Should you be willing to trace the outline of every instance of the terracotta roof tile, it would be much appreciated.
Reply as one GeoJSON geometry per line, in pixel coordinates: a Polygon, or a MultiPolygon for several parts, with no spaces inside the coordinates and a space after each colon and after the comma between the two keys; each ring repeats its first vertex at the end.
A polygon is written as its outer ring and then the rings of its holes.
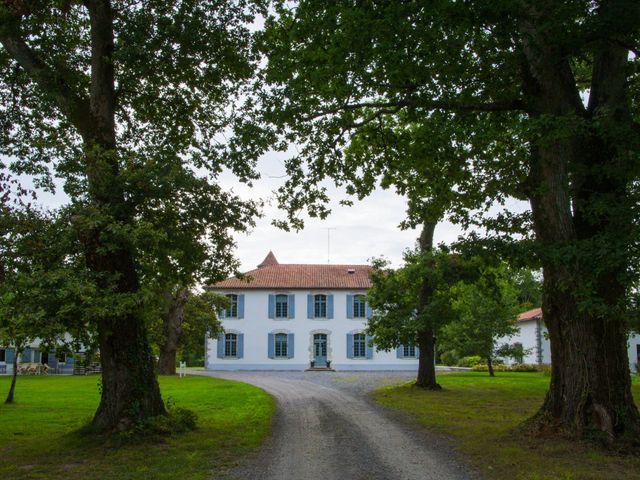
{"type": "Polygon", "coordinates": [[[271,252],[257,269],[245,273],[245,279],[240,279],[236,277],[231,277],[209,286],[212,290],[237,289],[367,289],[371,287],[371,283],[369,279],[370,265],[295,264],[279,264],[271,252]]]}
{"type": "Polygon", "coordinates": [[[536,308],[520,313],[517,318],[518,321],[525,321],[532,320],[538,318],[542,318],[542,312],[541,308],[536,308]]]}

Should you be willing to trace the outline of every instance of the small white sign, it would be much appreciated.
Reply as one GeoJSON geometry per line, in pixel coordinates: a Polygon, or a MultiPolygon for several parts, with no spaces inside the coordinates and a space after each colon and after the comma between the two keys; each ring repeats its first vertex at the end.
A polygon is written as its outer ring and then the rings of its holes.
{"type": "Polygon", "coordinates": [[[179,365],[179,376],[182,377],[186,375],[186,362],[182,361],[181,361],[179,365]]]}

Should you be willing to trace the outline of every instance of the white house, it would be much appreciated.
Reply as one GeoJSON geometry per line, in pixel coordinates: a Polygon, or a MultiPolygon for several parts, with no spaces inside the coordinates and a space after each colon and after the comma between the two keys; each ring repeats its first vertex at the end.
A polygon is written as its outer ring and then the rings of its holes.
{"type": "Polygon", "coordinates": [[[407,345],[390,352],[379,351],[369,345],[371,339],[362,332],[371,313],[364,296],[370,285],[368,265],[292,264],[280,264],[271,251],[257,269],[246,273],[243,279],[232,277],[210,286],[210,290],[228,296],[232,305],[222,313],[222,321],[225,333],[216,338],[206,338],[205,343],[205,368],[215,370],[302,370],[329,366],[337,370],[416,370],[418,362],[415,347],[407,345]]]}
{"type": "MultiPolygon", "coordinates": [[[[540,307],[518,314],[518,320],[519,332],[511,338],[505,338],[501,340],[505,343],[520,343],[525,350],[529,350],[531,352],[523,357],[523,363],[538,364],[551,364],[551,350],[546,328],[543,321],[543,315],[540,307]]],[[[636,371],[638,363],[640,363],[640,335],[635,333],[630,333],[628,341],[628,351],[629,363],[631,371],[636,371]]]]}

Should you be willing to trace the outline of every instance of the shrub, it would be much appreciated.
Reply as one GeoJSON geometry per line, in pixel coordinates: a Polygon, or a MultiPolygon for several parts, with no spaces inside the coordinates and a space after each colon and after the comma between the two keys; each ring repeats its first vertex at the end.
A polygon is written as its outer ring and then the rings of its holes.
{"type": "Polygon", "coordinates": [[[163,415],[155,417],[150,421],[150,430],[157,434],[168,435],[175,433],[180,433],[196,429],[197,416],[193,411],[180,407],[170,406],[167,411],[167,415],[163,415]]]}
{"type": "MultiPolygon", "coordinates": [[[[494,371],[499,372],[536,372],[540,371],[540,366],[533,364],[517,364],[511,365],[497,364],[493,364],[494,371]]],[[[486,372],[488,371],[488,367],[486,363],[476,364],[476,365],[472,367],[472,371],[486,372]]]]}
{"type": "Polygon", "coordinates": [[[473,367],[483,362],[480,356],[467,356],[460,359],[457,366],[462,367],[473,367]]]}
{"type": "Polygon", "coordinates": [[[551,365],[549,364],[540,364],[542,365],[538,365],[538,371],[542,373],[546,376],[551,376],[551,365]]]}
{"type": "Polygon", "coordinates": [[[440,355],[440,362],[445,365],[449,366],[458,364],[460,360],[460,358],[458,354],[455,350],[450,350],[448,351],[442,352],[440,355]]]}
{"type": "Polygon", "coordinates": [[[538,365],[532,364],[526,364],[522,363],[524,364],[515,364],[510,367],[510,370],[516,372],[539,372],[538,365]]]}
{"type": "MultiPolygon", "coordinates": [[[[472,371],[483,372],[488,372],[488,365],[485,363],[478,363],[472,367],[472,371]]],[[[509,371],[509,367],[507,365],[501,364],[493,364],[493,370],[496,372],[500,372],[509,371]]]]}

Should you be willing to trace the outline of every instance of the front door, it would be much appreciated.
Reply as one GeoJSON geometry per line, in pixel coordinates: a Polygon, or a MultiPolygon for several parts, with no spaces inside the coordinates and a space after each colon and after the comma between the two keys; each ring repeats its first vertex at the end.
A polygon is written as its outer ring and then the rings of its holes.
{"type": "Polygon", "coordinates": [[[327,334],[314,334],[314,347],[315,367],[326,367],[327,355],[327,334]]]}

